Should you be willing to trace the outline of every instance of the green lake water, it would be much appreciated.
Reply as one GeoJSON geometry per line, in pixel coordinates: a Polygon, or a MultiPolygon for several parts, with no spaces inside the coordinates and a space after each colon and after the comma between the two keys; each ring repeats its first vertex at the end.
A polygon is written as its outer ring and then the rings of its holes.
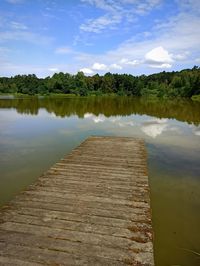
{"type": "Polygon", "coordinates": [[[106,135],[139,137],[145,139],[148,156],[148,164],[154,235],[155,263],[159,266],[193,266],[200,265],[200,103],[187,100],[149,100],[137,98],[119,97],[57,98],[20,98],[16,99],[3,96],[0,100],[0,205],[4,205],[18,193],[32,183],[46,170],[90,135],[106,135]]]}

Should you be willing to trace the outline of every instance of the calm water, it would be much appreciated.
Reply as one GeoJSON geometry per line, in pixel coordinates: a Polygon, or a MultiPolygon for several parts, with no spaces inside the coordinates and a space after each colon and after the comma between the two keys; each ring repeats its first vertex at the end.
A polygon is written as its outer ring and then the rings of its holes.
{"type": "Polygon", "coordinates": [[[176,265],[187,266],[200,265],[200,255],[194,253],[200,253],[200,103],[185,100],[169,101],[154,101],[124,97],[100,98],[95,97],[91,98],[47,98],[0,99],[0,205],[5,204],[17,193],[23,189],[63,156],[87,137],[91,135],[110,135],[139,137],[145,139],[148,152],[148,162],[151,191],[151,198],[153,217],[153,224],[155,235],[155,261],[158,266],[176,265]]]}

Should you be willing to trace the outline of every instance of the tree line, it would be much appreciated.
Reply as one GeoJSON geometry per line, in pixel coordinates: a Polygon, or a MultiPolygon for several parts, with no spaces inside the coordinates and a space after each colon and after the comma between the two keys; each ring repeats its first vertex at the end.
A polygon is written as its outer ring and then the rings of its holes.
{"type": "Polygon", "coordinates": [[[83,72],[79,72],[75,75],[61,72],[59,73],[55,73],[52,77],[38,78],[35,74],[23,75],[17,75],[13,77],[0,77],[0,93],[37,95],[62,94],[70,94],[83,96],[92,95],[115,94],[119,95],[136,96],[174,97],[200,97],[200,67],[195,66],[191,69],[185,69],[180,71],[166,72],[165,71],[150,75],[134,76],[130,74],[113,74],[109,72],[102,76],[98,74],[91,76],[85,76],[83,72]]]}

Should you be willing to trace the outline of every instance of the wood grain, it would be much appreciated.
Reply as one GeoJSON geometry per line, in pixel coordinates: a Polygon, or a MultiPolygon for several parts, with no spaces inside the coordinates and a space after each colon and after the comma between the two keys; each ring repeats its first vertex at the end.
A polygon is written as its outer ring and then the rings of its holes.
{"type": "Polygon", "coordinates": [[[153,252],[153,238],[147,169],[146,154],[143,140],[131,138],[115,137],[90,137],[68,155],[53,166],[25,191],[16,196],[9,204],[0,210],[0,265],[56,265],[154,265],[153,252]]]}

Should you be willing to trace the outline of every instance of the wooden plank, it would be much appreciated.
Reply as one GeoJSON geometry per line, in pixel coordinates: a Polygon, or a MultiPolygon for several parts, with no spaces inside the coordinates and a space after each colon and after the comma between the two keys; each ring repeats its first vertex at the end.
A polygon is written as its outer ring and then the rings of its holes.
{"type": "Polygon", "coordinates": [[[114,137],[90,137],[68,155],[53,166],[37,180],[38,181],[11,201],[9,205],[3,208],[0,213],[0,265],[120,265],[154,265],[153,252],[153,239],[147,170],[145,146],[142,140],[132,138],[114,137]]]}

